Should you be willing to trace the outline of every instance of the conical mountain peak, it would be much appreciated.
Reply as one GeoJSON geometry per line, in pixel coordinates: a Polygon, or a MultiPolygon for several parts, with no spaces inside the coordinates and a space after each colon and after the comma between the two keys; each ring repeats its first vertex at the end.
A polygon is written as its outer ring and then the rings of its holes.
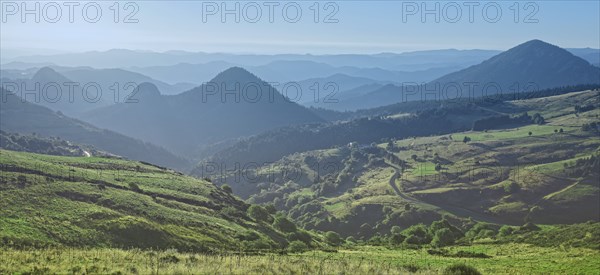
{"type": "Polygon", "coordinates": [[[153,99],[158,98],[162,95],[161,94],[156,85],[153,84],[148,82],[143,82],[138,85],[130,96],[129,99],[153,99]]]}
{"type": "Polygon", "coordinates": [[[67,78],[53,69],[49,67],[42,67],[32,76],[32,80],[37,81],[44,82],[61,81],[65,81],[68,79],[67,78]]]}
{"type": "Polygon", "coordinates": [[[233,81],[242,82],[247,82],[262,81],[256,76],[245,69],[240,67],[232,67],[223,71],[214,77],[211,81],[214,82],[229,82],[233,81]]]}

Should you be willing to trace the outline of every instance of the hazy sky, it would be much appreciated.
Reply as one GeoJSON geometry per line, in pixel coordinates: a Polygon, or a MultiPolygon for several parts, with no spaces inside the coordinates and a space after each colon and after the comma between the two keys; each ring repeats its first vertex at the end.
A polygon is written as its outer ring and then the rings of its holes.
{"type": "Polygon", "coordinates": [[[2,1],[1,37],[2,59],[22,54],[101,50],[120,48],[158,51],[177,50],[213,52],[280,53],[375,53],[447,48],[470,49],[506,49],[528,40],[536,38],[564,47],[587,47],[600,48],[600,1],[536,1],[530,2],[498,1],[485,5],[489,2],[355,1],[319,2],[318,8],[314,1],[296,1],[284,7],[287,2],[265,2],[141,1],[129,6],[121,1],[117,8],[114,1],[77,2],[78,6],[63,3],[27,2],[25,8],[32,10],[39,3],[39,23],[35,22],[35,14],[25,14],[25,23],[22,22],[23,8],[21,1],[2,1]],[[239,23],[235,21],[235,14],[226,14],[224,24],[221,17],[223,8],[234,9],[239,4],[239,23]],[[433,11],[422,18],[424,8],[433,11]],[[130,23],[123,22],[131,12],[130,23]],[[102,14],[98,18],[95,11],[98,7],[102,14]],[[83,16],[84,7],[87,3],[87,16],[83,16]],[[61,10],[61,17],[56,16],[57,7],[61,10]],[[257,7],[260,8],[261,16],[257,17],[257,7]],[[296,15],[297,10],[301,11],[301,17],[296,15]]]}

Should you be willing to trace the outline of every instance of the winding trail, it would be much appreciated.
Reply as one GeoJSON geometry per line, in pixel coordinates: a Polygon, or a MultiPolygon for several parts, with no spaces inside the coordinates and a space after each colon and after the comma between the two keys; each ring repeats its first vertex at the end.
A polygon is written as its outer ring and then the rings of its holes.
{"type": "Polygon", "coordinates": [[[401,173],[399,168],[394,165],[390,163],[386,162],[390,167],[394,168],[395,172],[389,179],[389,183],[392,188],[399,197],[409,202],[417,204],[423,204],[431,206],[431,207],[443,210],[457,216],[466,217],[470,217],[474,220],[479,221],[490,223],[501,224],[507,224],[518,225],[512,223],[508,221],[502,220],[496,217],[482,213],[475,212],[467,209],[451,205],[438,203],[434,204],[417,199],[404,193],[400,189],[396,184],[396,180],[400,177],[401,173]]]}
{"type": "Polygon", "coordinates": [[[420,201],[401,192],[395,182],[400,176],[401,175],[397,168],[393,167],[395,168],[395,172],[394,173],[389,180],[389,183],[392,188],[398,196],[407,201],[414,203],[424,203],[420,201]]]}

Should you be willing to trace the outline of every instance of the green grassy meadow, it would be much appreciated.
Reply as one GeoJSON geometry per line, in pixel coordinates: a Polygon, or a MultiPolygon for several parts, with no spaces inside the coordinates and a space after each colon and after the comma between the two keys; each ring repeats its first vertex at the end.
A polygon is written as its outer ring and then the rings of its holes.
{"type": "Polygon", "coordinates": [[[336,252],[312,251],[301,253],[284,255],[268,253],[261,255],[249,255],[226,253],[215,255],[187,253],[180,253],[175,250],[157,251],[152,250],[90,249],[57,248],[53,249],[31,250],[0,249],[0,273],[65,274],[210,274],[404,274],[408,273],[425,274],[442,274],[448,266],[461,263],[474,267],[483,274],[596,274],[600,268],[600,252],[581,248],[563,248],[559,249],[538,247],[525,244],[506,244],[502,245],[484,244],[476,244],[469,246],[452,246],[444,249],[450,255],[464,254],[473,255],[485,255],[486,258],[432,255],[427,249],[389,249],[384,247],[362,246],[351,248],[341,248],[336,252]]]}

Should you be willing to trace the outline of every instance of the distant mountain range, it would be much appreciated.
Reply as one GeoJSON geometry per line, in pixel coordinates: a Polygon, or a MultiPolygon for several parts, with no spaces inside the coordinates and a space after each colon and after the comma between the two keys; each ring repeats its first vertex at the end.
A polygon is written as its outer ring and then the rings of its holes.
{"type": "MultiPolygon", "coordinates": [[[[432,87],[450,87],[454,84],[475,83],[479,85],[470,96],[476,97],[483,94],[481,87],[490,83],[496,84],[505,94],[516,89],[520,92],[571,85],[600,83],[600,69],[568,51],[539,40],[532,40],[490,58],[476,65],[430,80],[445,69],[430,69],[422,71],[402,72],[388,69],[345,66],[343,60],[360,64],[359,60],[384,58],[412,60],[419,57],[429,60],[436,56],[446,63],[460,57],[472,56],[466,60],[472,60],[490,53],[490,51],[433,51],[401,54],[318,56],[307,56],[306,60],[277,60],[261,65],[259,61],[274,58],[273,56],[261,56],[221,55],[227,57],[236,56],[248,63],[255,74],[238,67],[227,68],[209,81],[197,87],[175,95],[165,95],[164,90],[175,93],[188,87],[192,84],[171,85],[139,73],[118,69],[94,69],[87,67],[47,67],[37,70],[3,70],[9,77],[32,76],[17,80],[18,84],[33,85],[33,83],[96,82],[105,91],[110,91],[116,81],[120,86],[119,104],[114,104],[114,94],[104,93],[99,102],[89,103],[76,96],[74,103],[66,97],[57,102],[40,101],[39,104],[104,128],[155,144],[191,159],[198,158],[200,152],[218,143],[220,147],[231,145],[238,139],[281,127],[309,123],[324,123],[324,113],[329,117],[344,117],[343,113],[338,113],[306,108],[297,103],[337,110],[367,109],[412,100],[434,100],[456,95],[439,88],[433,90],[437,95],[430,96],[432,87]],[[302,97],[296,98],[296,88],[277,83],[271,83],[261,76],[283,80],[297,77],[304,80],[296,82],[302,91],[302,97]],[[414,90],[421,87],[408,84],[402,88],[397,85],[405,80],[417,83],[426,83],[427,90],[414,90]],[[322,103],[329,95],[334,102],[327,104],[322,103]],[[319,95],[315,97],[313,88],[318,88],[319,95]],[[129,83],[134,84],[126,89],[123,85],[129,83]],[[328,64],[314,60],[328,60],[328,64]],[[406,91],[416,91],[409,96],[406,91]],[[399,82],[383,80],[391,78],[399,82]]],[[[215,67],[195,64],[180,64],[172,66],[135,67],[162,78],[181,80],[206,77],[216,68],[225,68],[230,65],[230,57],[223,61],[208,63],[215,67]],[[174,79],[181,73],[183,79],[174,79]]],[[[145,157],[140,148],[133,146],[135,152],[110,147],[118,151],[103,148],[106,138],[81,140],[82,133],[66,137],[75,142],[91,144],[102,150],[136,159],[145,157]]],[[[59,127],[83,123],[33,104],[36,113],[43,113],[54,119],[60,120],[59,127]]],[[[121,55],[125,58],[148,56],[165,61],[162,54],[139,53],[129,56],[127,51],[110,51],[104,54],[121,55]]],[[[34,129],[27,120],[15,119],[19,123],[11,124],[16,133],[34,129]]],[[[176,166],[179,158],[170,155],[161,162],[176,166]]],[[[593,54],[595,49],[577,49],[579,55],[593,54]]],[[[202,56],[186,53],[169,53],[170,56],[202,56]]],[[[44,134],[62,136],[63,132],[49,130],[44,134]]],[[[151,147],[162,154],[171,154],[165,150],[151,147]]],[[[299,58],[297,55],[277,55],[280,57],[299,58]]],[[[100,130],[90,125],[82,128],[93,128],[92,132],[100,130]]],[[[120,143],[133,143],[138,142],[132,139],[120,143]]],[[[80,87],[74,93],[81,95],[80,87]]],[[[101,53],[89,54],[90,58],[101,53]]]]}
{"type": "MultiPolygon", "coordinates": [[[[27,56],[11,59],[12,62],[2,65],[1,78],[29,78],[34,75],[38,68],[49,66],[69,79],[78,82],[100,82],[105,91],[116,81],[120,84],[150,82],[157,86],[161,94],[175,94],[188,90],[209,80],[218,73],[231,67],[240,66],[251,72],[266,82],[276,82],[281,85],[290,82],[296,82],[302,87],[302,97],[296,98],[296,102],[308,105],[338,110],[352,110],[380,106],[396,102],[397,92],[389,94],[393,87],[383,87],[387,84],[418,83],[426,83],[450,74],[480,63],[502,52],[490,50],[459,50],[449,49],[400,53],[317,55],[282,54],[276,55],[215,54],[172,51],[163,53],[122,50],[39,56],[27,56]],[[321,91],[331,81],[337,88],[335,98],[339,103],[325,102],[321,97],[323,93],[330,94],[331,90],[321,91]],[[73,66],[91,66],[101,68],[121,67],[121,69],[94,69],[90,67],[70,67],[58,66],[53,64],[73,66]],[[319,97],[315,100],[314,82],[320,85],[319,97]]],[[[596,66],[600,64],[600,50],[588,48],[573,48],[566,50],[596,66]]],[[[541,88],[550,87],[554,82],[549,82],[547,86],[537,86],[541,88]]],[[[489,71],[483,74],[498,73],[494,71],[489,71]]],[[[527,85],[518,89],[532,88],[527,85]]],[[[482,70],[478,67],[470,70],[482,70]]]]}
{"type": "Polygon", "coordinates": [[[114,49],[106,51],[96,51],[64,54],[23,56],[4,60],[5,65],[2,66],[6,69],[11,68],[10,62],[18,62],[14,64],[20,66],[24,63],[33,63],[52,64],[66,66],[91,66],[97,68],[124,68],[134,66],[142,67],[159,66],[169,66],[184,63],[194,64],[216,62],[225,62],[246,67],[264,65],[276,61],[308,61],[327,64],[331,66],[340,67],[379,68],[387,70],[410,71],[423,70],[439,67],[452,67],[456,66],[463,67],[480,62],[498,53],[496,50],[462,50],[450,49],[395,53],[367,54],[347,54],[325,55],[299,54],[280,54],[272,55],[212,53],[177,51],[160,52],[139,51],[120,49],[114,49]]]}
{"type": "Polygon", "coordinates": [[[341,110],[347,110],[366,109],[401,102],[415,100],[437,100],[463,97],[473,98],[492,97],[497,93],[508,94],[519,94],[542,89],[583,84],[595,84],[600,83],[600,68],[592,65],[587,61],[564,49],[539,40],[532,40],[501,53],[479,64],[446,75],[425,84],[416,83],[412,85],[409,83],[402,87],[392,85],[388,85],[352,98],[331,105],[330,109],[341,110]]]}
{"type": "Polygon", "coordinates": [[[115,83],[117,83],[121,86],[121,90],[124,90],[123,86],[126,86],[127,83],[135,83],[136,85],[144,82],[148,82],[153,84],[158,87],[162,94],[170,95],[171,94],[177,94],[190,89],[197,85],[190,83],[179,82],[174,84],[169,84],[159,80],[157,80],[142,74],[121,69],[103,69],[81,68],[62,68],[56,71],[75,81],[82,83],[96,82],[97,83],[104,87],[109,87],[115,83]]]}
{"type": "Polygon", "coordinates": [[[172,96],[161,95],[154,84],[146,83],[139,85],[134,97],[139,103],[122,103],[94,110],[84,115],[84,120],[99,126],[160,145],[177,153],[192,157],[204,145],[221,142],[225,140],[259,133],[263,131],[289,125],[308,123],[323,122],[321,118],[308,109],[290,101],[272,86],[242,68],[234,67],[220,73],[209,82],[184,93],[172,96]]]}
{"type": "Polygon", "coordinates": [[[93,82],[102,85],[104,91],[110,91],[110,87],[117,83],[123,86],[128,83],[136,83],[149,82],[154,84],[160,89],[162,94],[176,94],[190,89],[197,85],[189,83],[176,83],[172,85],[152,78],[142,74],[122,69],[95,69],[91,67],[70,67],[58,66],[46,63],[47,64],[34,64],[40,66],[29,67],[15,66],[19,69],[2,66],[1,74],[1,78],[13,80],[22,79],[30,79],[40,70],[51,69],[72,81],[80,83],[89,83],[93,82]]]}
{"type": "Polygon", "coordinates": [[[357,90],[364,91],[356,88],[367,86],[381,87],[386,84],[396,83],[395,82],[385,81],[376,81],[371,78],[351,76],[344,74],[336,74],[326,77],[311,78],[296,82],[302,90],[302,97],[296,101],[308,106],[317,106],[333,104],[342,97],[347,97],[353,94],[353,91],[357,90]]]}
{"type": "MultiPolygon", "coordinates": [[[[414,71],[445,67],[465,67],[479,63],[501,52],[497,50],[462,50],[450,49],[432,50],[397,53],[317,55],[307,54],[278,54],[274,55],[244,54],[210,53],[179,51],[155,52],[120,49],[113,49],[106,51],[95,51],[79,53],[22,56],[14,58],[3,58],[3,69],[24,69],[30,67],[40,67],[54,65],[77,67],[78,66],[89,66],[97,68],[125,68],[133,66],[141,67],[164,66],[170,66],[185,63],[193,64],[223,62],[246,67],[264,65],[276,61],[309,61],[326,64],[336,67],[380,68],[385,70],[406,71],[414,71]]],[[[568,48],[567,50],[597,66],[600,60],[600,49],[582,48],[568,48]]]]}
{"type": "Polygon", "coordinates": [[[124,101],[133,91],[138,84],[146,82],[154,84],[167,93],[179,93],[194,87],[190,84],[171,85],[140,74],[119,69],[102,69],[58,67],[60,73],[50,67],[43,67],[20,71],[3,70],[0,86],[20,96],[24,96],[28,101],[42,105],[56,111],[60,111],[68,115],[76,117],[82,113],[90,110],[124,101]]]}
{"type": "Polygon", "coordinates": [[[92,125],[51,110],[45,107],[25,101],[16,95],[0,88],[2,98],[0,102],[0,127],[2,131],[25,134],[36,134],[47,137],[56,137],[83,145],[91,145],[100,150],[135,160],[140,160],[181,170],[187,169],[189,164],[186,160],[171,153],[160,147],[107,130],[100,129],[92,125]]]}
{"type": "Polygon", "coordinates": [[[371,84],[379,81],[399,83],[406,81],[429,81],[448,73],[464,68],[464,66],[451,66],[437,67],[414,71],[402,71],[372,67],[363,67],[349,66],[337,67],[326,63],[300,60],[278,60],[262,65],[256,66],[225,62],[221,61],[197,64],[183,63],[165,66],[137,67],[131,67],[126,69],[133,71],[167,82],[172,83],[184,82],[200,84],[207,81],[217,73],[227,68],[235,66],[241,66],[266,81],[282,83],[285,82],[297,82],[309,79],[328,77],[338,74],[342,74],[355,77],[371,79],[371,84]]]}

